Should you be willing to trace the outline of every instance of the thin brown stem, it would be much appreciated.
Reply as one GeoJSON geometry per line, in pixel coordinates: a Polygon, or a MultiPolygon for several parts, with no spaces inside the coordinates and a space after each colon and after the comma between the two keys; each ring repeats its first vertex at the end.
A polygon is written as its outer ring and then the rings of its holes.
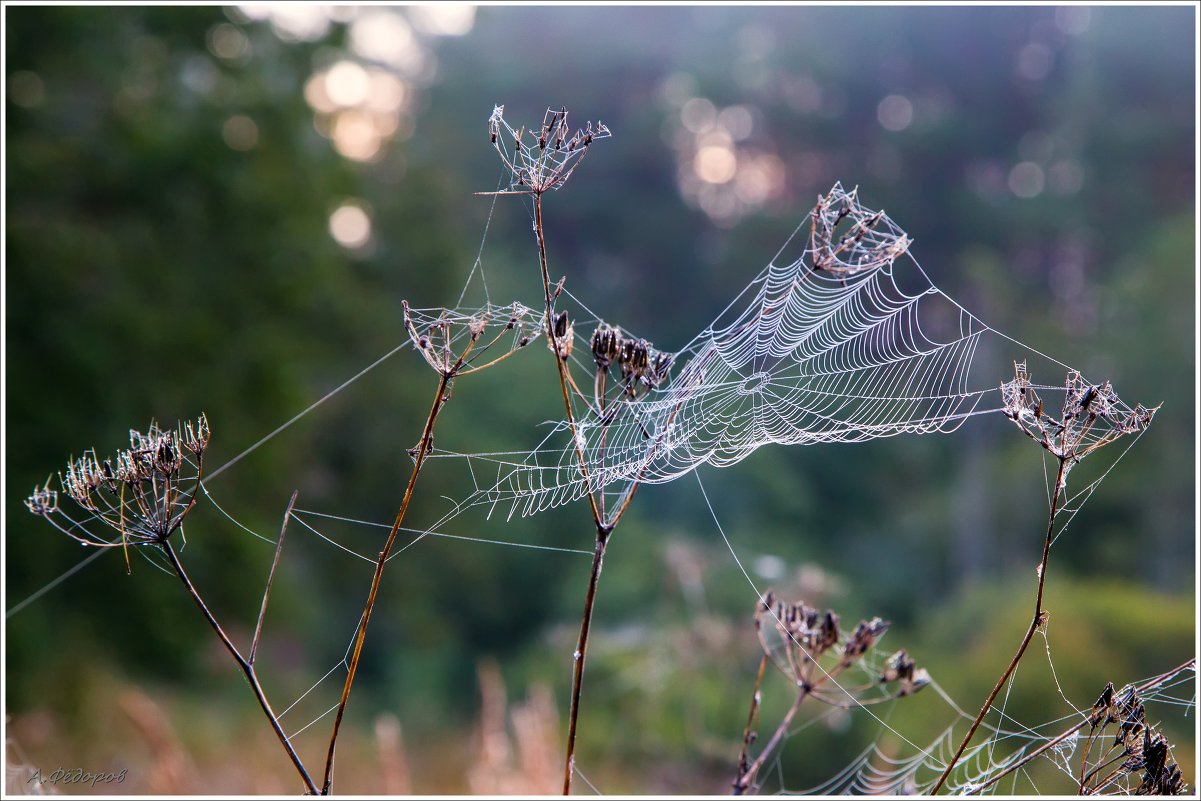
{"type": "Polygon", "coordinates": [[[285,510],[275,553],[266,583],[262,601],[250,650],[248,661],[252,666],[255,661],[257,650],[261,635],[263,623],[274,576],[280,560],[288,522],[298,496],[298,490],[295,490],[285,510]]]}
{"type": "Polygon", "coordinates": [[[1083,794],[1086,780],[1086,774],[1094,738],[1096,727],[1094,723],[1090,729],[1090,733],[1081,761],[1079,788],[1078,794],[1083,794]]]}
{"type": "Polygon", "coordinates": [[[804,700],[808,697],[809,693],[807,688],[799,686],[797,696],[770,739],[756,759],[739,778],[735,785],[734,795],[740,795],[750,788],[759,771],[787,734],[788,728],[804,700]]]}
{"type": "Polygon", "coordinates": [[[576,435],[577,429],[568,388],[568,366],[565,359],[558,358],[561,350],[553,325],[553,299],[551,290],[540,194],[534,193],[535,228],[544,293],[547,334],[556,364],[569,428],[582,476],[588,491],[588,499],[596,531],[594,555],[576,649],[573,656],[573,677],[565,760],[563,794],[569,795],[574,772],[574,755],[583,675],[591,622],[604,555],[613,527],[604,520],[603,513],[590,486],[586,458],[576,435]]]}
{"type": "Polygon", "coordinates": [[[592,615],[605,552],[612,529],[604,526],[598,528],[591,571],[576,649],[573,655],[574,667],[564,774],[563,795],[569,795],[574,772],[574,755],[584,668],[592,615]]]}
{"type": "MultiPolygon", "coordinates": [[[[555,360],[570,433],[579,464],[581,473],[586,485],[589,481],[586,458],[577,438],[577,428],[568,388],[567,365],[565,360],[559,358],[559,341],[555,333],[552,315],[553,307],[541,203],[541,194],[534,194],[535,218],[535,227],[544,292],[545,306],[545,318],[547,334],[555,360]]],[[[588,487],[588,496],[594,521],[599,530],[603,523],[603,517],[590,487],[588,487]]]]}
{"type": "Polygon", "coordinates": [[[302,779],[309,794],[317,794],[317,789],[287,736],[283,731],[278,719],[272,708],[258,679],[253,665],[243,657],[237,648],[228,637],[191,582],[174,549],[168,540],[163,540],[159,545],[189,595],[193,600],[210,626],[244,673],[258,702],[274,731],[302,779]]]}
{"type": "Polygon", "coordinates": [[[753,693],[738,760],[738,772],[733,785],[733,795],[742,795],[746,788],[743,782],[749,771],[749,764],[747,760],[747,753],[753,737],[753,727],[759,710],[761,697],[761,687],[769,657],[765,653],[761,658],[754,687],[753,693]]]}
{"type": "MultiPolygon", "coordinates": [[[[376,601],[385,565],[403,523],[421,469],[432,446],[432,435],[438,415],[446,401],[448,389],[455,373],[452,367],[441,374],[437,389],[416,452],[413,469],[400,507],[385,543],[379,554],[368,595],[356,634],[343,690],[332,729],[327,755],[321,795],[328,794],[331,788],[336,744],[345,710],[356,675],[368,626],[376,601]]],[[[462,365],[461,356],[455,368],[462,365]]]]}
{"type": "Polygon", "coordinates": [[[1041,560],[1038,567],[1038,583],[1036,595],[1034,615],[1026,633],[1016,653],[992,690],[961,743],[931,791],[932,795],[937,794],[949,776],[998,695],[1017,667],[1034,635],[1044,621],[1043,596],[1050,549],[1052,542],[1067,460],[1060,456],[1058,469],[1053,487],[1047,528],[1041,560]]]}

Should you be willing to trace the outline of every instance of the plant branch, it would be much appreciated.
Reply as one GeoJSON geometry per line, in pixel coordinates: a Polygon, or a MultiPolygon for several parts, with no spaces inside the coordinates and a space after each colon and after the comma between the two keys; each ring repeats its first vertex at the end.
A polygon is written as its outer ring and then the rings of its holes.
{"type": "Polygon", "coordinates": [[[394,523],[384,545],[379,554],[368,595],[356,634],[343,690],[332,729],[327,755],[321,795],[329,794],[331,788],[336,744],[344,714],[356,675],[369,622],[375,605],[385,566],[406,515],[420,471],[432,446],[432,435],[438,415],[447,399],[447,393],[456,369],[462,365],[462,356],[456,365],[441,373],[436,394],[432,403],[416,452],[413,469],[394,523]]]}
{"type": "Polygon", "coordinates": [[[769,657],[765,653],[761,658],[755,683],[753,694],[738,760],[738,772],[733,785],[733,795],[742,795],[745,790],[744,778],[748,775],[750,766],[747,760],[748,749],[754,737],[753,726],[759,710],[761,698],[761,687],[769,657]]]}
{"type": "MultiPolygon", "coordinates": [[[[589,485],[589,476],[585,454],[579,444],[577,436],[577,426],[568,388],[568,367],[564,359],[559,358],[559,340],[554,330],[553,319],[553,300],[550,283],[545,236],[542,213],[541,194],[534,193],[535,227],[544,292],[545,306],[545,318],[547,334],[555,360],[570,433],[585,484],[589,485]]],[[[588,486],[588,497],[594,521],[599,530],[603,524],[603,517],[590,486],[588,486]]]]}
{"type": "Polygon", "coordinates": [[[577,438],[577,428],[568,388],[568,364],[558,356],[561,352],[553,323],[553,299],[551,291],[540,193],[534,193],[535,228],[544,293],[547,334],[557,369],[570,432],[582,475],[588,491],[588,497],[596,533],[593,559],[576,649],[573,655],[574,665],[564,772],[563,795],[569,795],[574,772],[574,754],[578,723],[578,715],[589,632],[604,555],[613,527],[606,523],[590,484],[586,458],[577,438]]]}
{"type": "Polygon", "coordinates": [[[949,776],[1001,690],[1016,669],[1035,633],[1045,620],[1045,612],[1042,603],[1050,549],[1053,539],[1055,520],[1058,510],[1059,500],[1063,490],[1063,481],[1068,458],[1059,457],[1059,464],[1055,480],[1050,508],[1046,535],[1041,560],[1038,567],[1038,582],[1033,619],[1015,655],[995,685],[958,748],[931,791],[932,795],[937,794],[949,776]]]}
{"type": "Polygon", "coordinates": [[[277,736],[302,779],[309,794],[317,794],[317,789],[287,736],[284,732],[266,696],[252,664],[244,658],[226,634],[191,582],[169,541],[164,539],[159,545],[188,593],[195,603],[208,623],[244,673],[259,704],[277,736]]]}
{"type": "Polygon", "coordinates": [[[785,736],[792,720],[809,693],[807,687],[799,687],[797,696],[770,739],[754,762],[741,773],[735,783],[734,794],[741,795],[751,786],[758,772],[785,736]]]}
{"type": "Polygon", "coordinates": [[[248,662],[253,665],[255,660],[274,575],[278,566],[281,556],[288,522],[298,496],[298,489],[293,494],[285,510],[280,534],[271,568],[267,580],[253,638],[249,655],[248,662]]]}
{"type": "Polygon", "coordinates": [[[563,795],[569,795],[574,772],[574,754],[583,675],[592,615],[605,552],[612,529],[601,526],[598,530],[590,576],[576,649],[573,655],[574,665],[564,777],[563,795]]]}

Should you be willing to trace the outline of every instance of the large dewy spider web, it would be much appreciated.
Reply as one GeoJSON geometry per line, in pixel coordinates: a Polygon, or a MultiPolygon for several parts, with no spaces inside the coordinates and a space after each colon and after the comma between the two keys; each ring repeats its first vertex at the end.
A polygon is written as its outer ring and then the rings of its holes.
{"type": "MultiPolygon", "coordinates": [[[[761,446],[863,441],[904,434],[954,431],[968,416],[1002,410],[1002,404],[982,403],[987,394],[1002,402],[997,374],[973,388],[968,379],[981,337],[994,332],[937,288],[909,253],[910,238],[885,215],[862,207],[856,193],[836,184],[811,211],[803,253],[791,261],[782,255],[807,226],[802,225],[768,267],[695,339],[676,353],[656,353],[647,343],[601,323],[598,332],[614,331],[634,353],[620,371],[598,358],[593,396],[577,391],[589,410],[576,421],[574,443],[568,422],[558,423],[537,448],[525,453],[466,454],[441,451],[436,456],[468,459],[478,489],[465,505],[485,505],[525,516],[615,487],[614,506],[623,503],[636,484],[669,482],[704,464],[726,466],[739,462],[761,446]],[[577,448],[584,456],[586,471],[577,462],[577,448]]],[[[562,333],[578,341],[570,358],[587,372],[594,372],[579,319],[562,333]]],[[[1039,385],[1045,395],[1065,388],[1039,385]]],[[[1115,398],[1114,411],[1132,412],[1115,398]]],[[[1104,436],[1104,421],[1090,436],[1104,436]]]]}

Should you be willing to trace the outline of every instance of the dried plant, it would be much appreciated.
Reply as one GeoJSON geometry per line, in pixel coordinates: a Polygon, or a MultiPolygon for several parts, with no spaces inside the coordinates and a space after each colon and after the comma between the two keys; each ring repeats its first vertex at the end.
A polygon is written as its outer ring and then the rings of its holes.
{"type": "Polygon", "coordinates": [[[1047,613],[1042,605],[1050,550],[1056,535],[1056,520],[1065,496],[1068,475],[1072,467],[1085,457],[1125,435],[1144,431],[1153,418],[1155,409],[1148,409],[1141,404],[1132,409],[1121,402],[1108,381],[1098,385],[1086,384],[1075,370],[1068,373],[1064,385],[1064,401],[1058,418],[1049,415],[1031,382],[1024,362],[1015,362],[1015,378],[1001,385],[1004,413],[1030,438],[1056,458],[1057,468],[1053,485],[1042,556],[1036,570],[1038,580],[1032,619],[1015,655],[994,686],[958,748],[932,789],[936,794],[946,781],[1005,684],[1016,669],[1034,635],[1046,623],[1047,613]]]}
{"type": "Polygon", "coordinates": [[[1184,782],[1179,766],[1171,756],[1172,746],[1165,736],[1148,722],[1144,699],[1188,673],[1196,673],[1196,659],[1191,659],[1173,669],[1138,684],[1115,690],[1113,683],[1108,683],[1090,710],[1075,724],[982,782],[965,788],[965,794],[974,795],[982,793],[1044,755],[1054,756],[1069,775],[1077,776],[1077,790],[1080,795],[1188,795],[1190,787],[1184,782]],[[1071,763],[1077,750],[1081,750],[1080,766],[1074,769],[1071,763]]]}
{"type": "Polygon", "coordinates": [[[212,436],[206,416],[167,432],[152,424],[146,432],[130,431],[131,446],[110,458],[99,459],[93,450],[70,462],[59,480],[63,492],[86,514],[77,521],[59,506],[58,491],[51,489],[49,480],[26,499],[26,507],[84,546],[127,549],[134,547],[154,547],[163,553],[188,594],[248,680],[259,705],[310,794],[331,793],[337,743],[385,567],[408,510],[419,475],[432,448],[434,428],[456,378],[488,368],[523,348],[539,334],[534,312],[519,304],[490,309],[460,322],[443,310],[434,321],[403,304],[405,324],[417,350],[439,375],[438,385],[417,445],[407,450],[414,463],[397,515],[380,553],[352,645],[344,684],[331,730],[322,783],[318,786],[286,736],[258,678],[255,662],[273,579],[281,557],[288,522],[298,495],[294,493],[287,507],[249,651],[245,655],[230,639],[188,576],[170,539],[178,531],[182,538],[184,520],[196,504],[202,485],[204,453],[212,436]],[[111,540],[93,531],[92,520],[117,533],[111,540]]]}
{"type": "Polygon", "coordinates": [[[801,602],[783,602],[769,590],[755,609],[754,623],[763,653],[761,658],[733,786],[734,795],[741,795],[754,788],[756,779],[767,760],[777,752],[802,704],[807,700],[844,709],[856,708],[912,695],[929,684],[930,678],[925,668],[918,668],[905,650],[898,650],[880,664],[870,656],[891,624],[878,617],[862,621],[848,634],[840,627],[839,617],[831,610],[822,612],[801,602]],[[794,700],[771,737],[752,761],[749,755],[750,747],[759,739],[755,728],[761,700],[760,689],[769,660],[787,679],[795,690],[794,700]]]}
{"type": "Polygon", "coordinates": [[[1015,379],[1001,385],[1004,413],[1027,435],[1059,460],[1069,466],[1124,435],[1144,431],[1159,408],[1148,409],[1140,403],[1132,410],[1121,402],[1108,381],[1098,385],[1086,384],[1077,371],[1070,371],[1065,378],[1063,407],[1058,416],[1049,414],[1031,382],[1024,362],[1015,362],[1015,379]]]}
{"type": "Polygon", "coordinates": [[[825,195],[819,195],[811,215],[810,243],[811,263],[814,270],[845,276],[876,269],[892,263],[908,250],[912,240],[902,232],[899,236],[876,230],[885,215],[880,211],[871,212],[859,204],[856,191],[846,192],[832,191],[825,195]]]}
{"type": "Polygon", "coordinates": [[[1119,694],[1109,682],[1093,706],[1080,767],[1079,791],[1081,795],[1104,794],[1112,788],[1128,789],[1132,787],[1135,795],[1184,795],[1188,790],[1178,765],[1171,756],[1171,745],[1165,736],[1148,725],[1145,706],[1136,689],[1130,686],[1119,694]],[[1117,730],[1111,734],[1106,733],[1115,725],[1117,730]]]}
{"type": "Polygon", "coordinates": [[[558,111],[547,110],[540,128],[514,130],[504,119],[504,105],[497,105],[488,120],[490,139],[510,175],[510,192],[539,195],[564,185],[585,155],[593,142],[611,136],[608,128],[598,121],[595,128],[591,122],[572,133],[568,125],[566,107],[558,111]]]}
{"type": "Polygon", "coordinates": [[[449,312],[442,310],[435,321],[423,320],[423,334],[414,320],[415,314],[406,301],[401,301],[406,327],[418,351],[439,376],[437,388],[418,443],[407,451],[414,461],[398,512],[378,557],[366,600],[351,649],[343,691],[336,712],[326,756],[322,794],[329,794],[332,789],[336,747],[345,711],[357,673],[368,628],[376,603],[384,569],[405,519],[420,473],[433,447],[434,430],[440,413],[450,397],[455,378],[491,367],[527,345],[531,337],[521,331],[521,326],[531,314],[527,308],[517,303],[498,309],[489,309],[468,319],[460,329],[466,331],[466,336],[457,335],[449,312]],[[511,335],[510,347],[505,353],[477,365],[473,361],[498,345],[507,335],[511,335]],[[500,330],[476,351],[488,328],[500,330]]]}
{"type": "Polygon", "coordinates": [[[92,449],[82,457],[70,460],[65,474],[59,473],[60,488],[87,515],[81,520],[72,519],[58,504],[58,493],[50,488],[50,479],[25,500],[27,508],[82,545],[93,547],[123,547],[126,551],[126,565],[130,569],[128,547],[164,545],[177,530],[182,530],[184,520],[195,505],[203,469],[203,457],[211,436],[207,418],[202,414],[194,424],[189,422],[173,431],[163,431],[153,422],[146,432],[130,430],[130,448],[118,451],[113,457],[100,459],[92,449]],[[112,540],[93,532],[87,524],[93,520],[116,532],[120,539],[112,540]]]}
{"type": "Polygon", "coordinates": [[[171,540],[176,531],[182,532],[185,517],[195,507],[203,473],[203,457],[211,437],[208,420],[203,414],[194,425],[190,423],[166,433],[153,423],[145,433],[130,431],[131,447],[100,461],[93,451],[81,459],[71,459],[66,474],[59,474],[63,491],[89,516],[77,522],[57,505],[57,493],[49,489],[49,480],[25,501],[31,512],[48,520],[55,527],[87,547],[153,547],[161,552],[204,618],[245,675],[266,718],[310,793],[316,793],[316,786],[280,724],[257,675],[254,663],[274,573],[277,567],[295,494],[286,510],[273,564],[267,582],[252,643],[247,657],[236,647],[206,604],[187,573],[171,540]],[[117,532],[120,539],[108,540],[89,530],[88,523],[94,520],[117,532]],[[185,450],[195,459],[194,463],[184,455],[185,450]]]}
{"type": "Polygon", "coordinates": [[[467,776],[471,792],[483,795],[550,795],[558,789],[556,767],[561,757],[556,746],[559,722],[550,688],[543,685],[532,686],[526,699],[511,705],[507,701],[505,683],[495,662],[483,661],[477,668],[481,698],[481,712],[479,728],[478,753],[472,760],[472,767],[467,776]]]}
{"type": "MultiPolygon", "coordinates": [[[[541,198],[547,191],[561,189],[594,142],[611,134],[599,121],[594,129],[591,123],[571,136],[566,122],[567,110],[547,111],[538,134],[521,129],[515,131],[503,118],[503,106],[497,106],[488,121],[489,136],[510,176],[510,193],[532,195],[534,204],[536,235],[544,298],[544,319],[549,348],[554,356],[567,420],[582,477],[588,482],[587,461],[580,443],[570,388],[582,396],[570,375],[569,359],[575,332],[566,312],[556,313],[554,305],[564,282],[562,278],[552,291],[549,269],[541,198]]],[[[623,505],[614,515],[606,516],[602,495],[589,491],[588,499],[596,534],[593,560],[574,660],[572,699],[570,705],[563,787],[563,794],[569,794],[574,772],[574,755],[582,681],[592,614],[605,553],[611,534],[628,505],[623,505]]],[[[625,363],[631,365],[635,355],[631,352],[625,363]]]]}

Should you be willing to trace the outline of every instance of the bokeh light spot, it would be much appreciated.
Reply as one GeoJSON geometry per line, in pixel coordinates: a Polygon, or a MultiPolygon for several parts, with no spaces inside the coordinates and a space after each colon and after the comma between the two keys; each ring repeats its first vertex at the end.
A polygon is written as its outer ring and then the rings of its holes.
{"type": "Polygon", "coordinates": [[[222,135],[225,142],[231,149],[239,151],[247,151],[252,149],[257,145],[259,133],[257,125],[251,118],[245,115],[235,115],[226,120],[222,128],[222,135]]]}
{"type": "Polygon", "coordinates": [[[36,72],[21,70],[9,75],[7,81],[7,90],[8,98],[15,104],[24,108],[31,108],[40,104],[44,98],[44,83],[36,72]]]}
{"type": "Polygon", "coordinates": [[[901,131],[909,127],[913,120],[914,110],[911,102],[906,96],[894,94],[886,97],[879,103],[877,110],[877,118],[882,127],[893,132],[901,131]]]}
{"type": "Polygon", "coordinates": [[[1018,52],[1015,69],[1018,75],[1026,79],[1034,81],[1042,80],[1048,76],[1053,65],[1054,56],[1051,50],[1045,45],[1038,43],[1029,43],[1018,52]]]}
{"type": "Polygon", "coordinates": [[[1038,164],[1028,161],[1017,163],[1010,171],[1008,178],[1008,185],[1013,194],[1022,198],[1032,198],[1038,196],[1043,190],[1045,183],[1044,172],[1038,164]]]}
{"type": "Polygon", "coordinates": [[[713,103],[707,99],[698,97],[686,101],[680,111],[680,119],[685,128],[694,133],[701,133],[713,127],[717,118],[717,112],[713,103]]]}
{"type": "Polygon", "coordinates": [[[345,248],[354,250],[363,248],[370,242],[372,231],[372,224],[370,216],[362,203],[358,201],[348,201],[337,208],[329,217],[329,232],[336,242],[345,248]]]}
{"type": "Polygon", "coordinates": [[[697,176],[708,183],[715,184],[722,184],[727,183],[734,178],[737,171],[737,159],[734,152],[730,148],[719,145],[709,145],[699,149],[692,165],[697,176]]]}
{"type": "Polygon", "coordinates": [[[325,75],[324,86],[325,94],[335,106],[352,107],[365,101],[370,91],[370,79],[365,69],[357,63],[343,60],[333,65],[325,75]]]}

